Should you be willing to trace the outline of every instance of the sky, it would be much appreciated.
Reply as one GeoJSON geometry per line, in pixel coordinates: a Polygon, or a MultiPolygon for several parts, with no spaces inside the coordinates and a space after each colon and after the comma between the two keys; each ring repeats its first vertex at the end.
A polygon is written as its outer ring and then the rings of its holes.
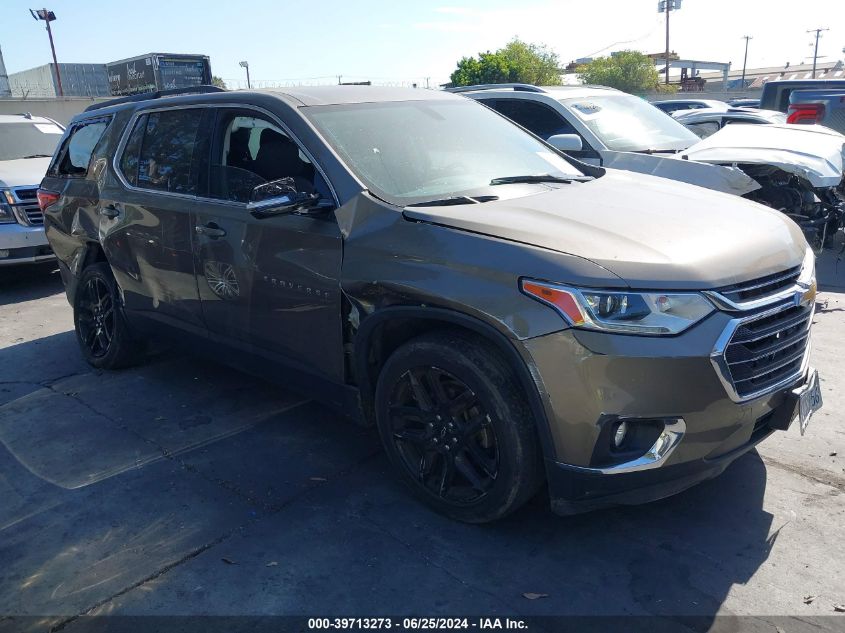
{"type": "MultiPolygon", "coordinates": [[[[447,81],[459,58],[502,47],[513,37],[549,46],[565,64],[574,59],[627,48],[650,52],[665,50],[665,21],[657,11],[657,0],[507,0],[247,0],[220,2],[216,0],[110,0],[45,0],[58,17],[52,24],[59,62],[103,63],[150,52],[209,54],[213,73],[226,79],[230,88],[246,87],[244,71],[237,62],[247,59],[254,86],[335,83],[339,74],[344,82],[371,79],[374,83],[436,85],[447,81]]],[[[820,61],[842,59],[845,46],[845,0],[808,0],[798,3],[781,0],[683,0],[682,8],[670,16],[671,46],[682,58],[728,62],[741,69],[745,35],[749,35],[748,68],[811,61],[813,50],[807,29],[829,28],[820,41],[820,61]]],[[[51,62],[47,33],[29,14],[31,3],[24,0],[0,0],[0,46],[9,73],[51,62]]]]}

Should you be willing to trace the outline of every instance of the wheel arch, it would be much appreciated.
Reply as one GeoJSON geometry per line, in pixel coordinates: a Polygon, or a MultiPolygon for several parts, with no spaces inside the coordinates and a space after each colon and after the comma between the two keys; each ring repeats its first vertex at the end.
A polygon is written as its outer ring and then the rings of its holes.
{"type": "Polygon", "coordinates": [[[417,306],[395,306],[379,310],[364,319],[354,339],[353,362],[364,415],[369,420],[374,420],[374,395],[379,373],[392,352],[408,340],[432,330],[462,331],[482,338],[500,352],[513,370],[527,399],[534,419],[544,456],[548,458],[554,458],[554,448],[547,415],[541,399],[539,385],[525,358],[520,354],[511,339],[495,327],[475,317],[448,309],[417,306]]]}

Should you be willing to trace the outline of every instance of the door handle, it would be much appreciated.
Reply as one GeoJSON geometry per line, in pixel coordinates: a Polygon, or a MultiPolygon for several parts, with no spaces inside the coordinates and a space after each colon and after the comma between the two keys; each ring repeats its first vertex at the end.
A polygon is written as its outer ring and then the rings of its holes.
{"type": "Polygon", "coordinates": [[[99,213],[100,215],[109,219],[114,219],[120,215],[120,211],[115,205],[111,204],[100,209],[99,213]]]}
{"type": "Polygon", "coordinates": [[[198,225],[194,227],[197,234],[206,236],[214,239],[226,236],[226,231],[212,222],[205,225],[198,225]]]}

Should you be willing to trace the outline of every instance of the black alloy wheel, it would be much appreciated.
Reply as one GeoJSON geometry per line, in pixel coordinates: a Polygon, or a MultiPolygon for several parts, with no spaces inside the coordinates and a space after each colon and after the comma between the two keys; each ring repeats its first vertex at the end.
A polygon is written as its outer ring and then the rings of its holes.
{"type": "Polygon", "coordinates": [[[82,353],[88,363],[99,369],[115,369],[135,364],[143,357],[143,345],[131,335],[125,320],[118,287],[107,263],[96,263],[85,268],[80,277],[74,297],[74,320],[77,339],[82,353]]]}
{"type": "Polygon", "coordinates": [[[102,358],[107,354],[115,333],[115,303],[110,291],[104,280],[95,276],[88,278],[84,286],[78,290],[81,294],[79,302],[78,324],[81,342],[87,349],[92,358],[102,358]]]}
{"type": "Polygon", "coordinates": [[[396,384],[391,397],[389,410],[393,441],[407,468],[416,474],[418,482],[431,493],[451,503],[466,504],[477,502],[488,493],[496,479],[499,467],[499,453],[497,439],[488,414],[476,395],[466,384],[447,371],[434,367],[408,369],[396,384]]]}
{"type": "Polygon", "coordinates": [[[482,523],[496,520],[518,509],[540,489],[544,478],[544,463],[534,418],[515,370],[496,348],[485,340],[468,333],[445,330],[424,334],[403,344],[390,355],[378,375],[374,404],[379,434],[388,457],[400,478],[419,499],[448,517],[470,523],[482,523]]]}

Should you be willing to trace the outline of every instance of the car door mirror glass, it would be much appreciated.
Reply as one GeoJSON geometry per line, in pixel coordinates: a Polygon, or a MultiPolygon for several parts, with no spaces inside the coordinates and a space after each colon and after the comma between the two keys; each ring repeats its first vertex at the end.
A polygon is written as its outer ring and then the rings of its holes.
{"type": "Polygon", "coordinates": [[[548,138],[548,143],[557,149],[564,151],[581,151],[583,148],[582,139],[576,134],[557,134],[548,138]]]}
{"type": "Polygon", "coordinates": [[[318,205],[320,198],[319,194],[312,194],[296,191],[293,178],[287,177],[258,185],[254,188],[250,196],[250,201],[247,205],[247,210],[256,218],[263,218],[291,213],[306,215],[310,213],[312,209],[316,212],[324,212],[323,208],[318,205]]]}

